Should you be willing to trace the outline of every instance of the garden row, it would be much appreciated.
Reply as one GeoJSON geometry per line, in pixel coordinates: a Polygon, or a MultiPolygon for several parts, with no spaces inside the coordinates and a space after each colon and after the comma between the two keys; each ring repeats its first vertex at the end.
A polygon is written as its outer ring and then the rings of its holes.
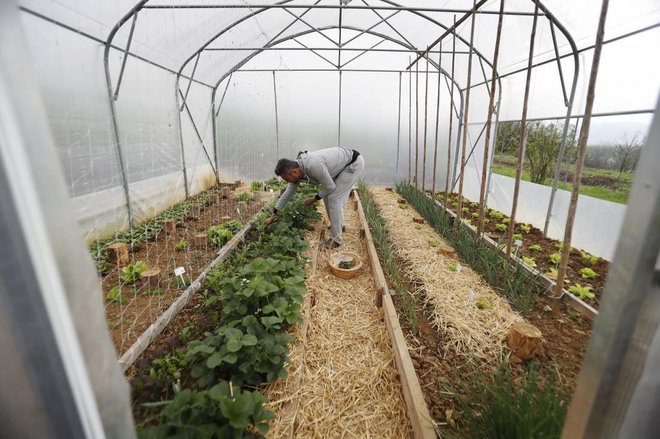
{"type": "Polygon", "coordinates": [[[208,274],[205,293],[197,298],[195,311],[188,310],[190,323],[163,343],[158,350],[152,350],[131,371],[135,416],[141,437],[155,438],[176,437],[231,438],[246,437],[259,437],[267,432],[272,413],[262,406],[267,401],[258,388],[286,375],[285,365],[288,360],[290,336],[285,332],[289,326],[300,321],[300,306],[306,293],[301,255],[307,244],[301,237],[311,222],[319,219],[315,209],[302,204],[303,198],[313,193],[313,188],[301,191],[278,216],[278,221],[270,226],[265,225],[265,215],[260,216],[244,244],[208,274]]]}
{"type": "MultiPolygon", "coordinates": [[[[514,254],[519,257],[531,268],[538,270],[543,276],[552,281],[556,281],[563,243],[544,236],[542,231],[529,224],[517,223],[513,226],[514,254]]],[[[605,260],[582,250],[571,248],[564,286],[571,293],[580,299],[597,308],[600,302],[600,297],[603,291],[609,267],[609,263],[605,260]]],[[[504,248],[508,229],[511,227],[510,218],[501,212],[493,209],[486,209],[484,221],[484,233],[504,248]]],[[[463,198],[461,204],[461,217],[470,225],[477,225],[479,213],[479,204],[463,198]]],[[[459,197],[457,193],[447,194],[447,209],[456,214],[459,207],[459,197]]],[[[445,204],[445,193],[439,193],[435,195],[439,202],[445,204]]]]}
{"type": "Polygon", "coordinates": [[[116,349],[121,354],[160,316],[191,282],[215,257],[217,251],[243,227],[242,223],[259,209],[272,196],[268,192],[250,192],[247,186],[236,184],[212,189],[173,206],[151,220],[126,232],[119,233],[108,239],[94,243],[92,251],[102,272],[101,281],[105,301],[106,315],[116,349]]]}
{"type": "Polygon", "coordinates": [[[365,212],[389,282],[396,294],[393,298],[401,315],[406,316],[401,325],[408,331],[407,337],[412,359],[434,422],[443,437],[559,437],[566,408],[588,339],[589,322],[570,317],[565,306],[559,319],[544,311],[547,302],[537,295],[534,279],[527,271],[508,267],[500,252],[485,245],[472,233],[451,227],[451,218],[425,195],[408,185],[397,187],[407,201],[397,203],[397,195],[380,189],[360,190],[365,212]],[[496,309],[503,307],[482,285],[484,279],[543,333],[543,343],[532,356],[521,358],[509,354],[498,325],[510,325],[496,309]],[[481,327],[494,345],[492,349],[503,348],[499,357],[484,359],[484,347],[488,341],[475,340],[474,327],[481,327]],[[481,273],[483,280],[472,277],[470,267],[481,273]],[[449,243],[455,253],[446,252],[449,243]],[[414,215],[419,212],[424,221],[414,215]]]}

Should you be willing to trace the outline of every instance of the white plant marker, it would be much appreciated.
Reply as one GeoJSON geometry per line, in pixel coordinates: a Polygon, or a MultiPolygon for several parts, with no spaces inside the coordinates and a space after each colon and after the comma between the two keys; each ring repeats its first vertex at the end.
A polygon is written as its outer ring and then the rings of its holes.
{"type": "Polygon", "coordinates": [[[470,304],[474,303],[476,295],[476,293],[471,289],[470,288],[469,295],[469,302],[470,304]]]}
{"type": "Polygon", "coordinates": [[[183,267],[176,267],[174,271],[175,276],[177,276],[181,279],[182,285],[186,286],[185,285],[185,281],[183,277],[183,275],[185,272],[185,268],[183,267]]]}
{"type": "Polygon", "coordinates": [[[457,263],[456,266],[456,272],[458,275],[461,271],[462,267],[460,263],[457,263]]]}

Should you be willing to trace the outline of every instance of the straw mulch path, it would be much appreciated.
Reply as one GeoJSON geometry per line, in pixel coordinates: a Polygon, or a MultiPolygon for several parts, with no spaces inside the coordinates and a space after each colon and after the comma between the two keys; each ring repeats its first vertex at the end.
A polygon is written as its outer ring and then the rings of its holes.
{"type": "Polygon", "coordinates": [[[428,224],[417,224],[412,220],[420,216],[409,204],[403,204],[408,208],[401,208],[398,202],[399,196],[382,188],[370,188],[370,192],[384,220],[395,256],[405,264],[404,274],[410,283],[416,285],[417,291],[412,292],[430,309],[432,323],[446,341],[441,346],[441,355],[457,354],[468,361],[481,360],[488,362],[501,358],[505,351],[505,338],[509,327],[523,318],[512,310],[506,300],[491,289],[478,274],[473,271],[457,257],[448,257],[438,252],[439,245],[447,245],[428,224]],[[476,305],[481,302],[487,309],[481,309],[476,305]]]}
{"type": "Polygon", "coordinates": [[[265,392],[270,401],[268,408],[276,413],[277,419],[272,422],[268,437],[277,438],[315,438],[346,437],[401,438],[412,437],[412,430],[408,420],[392,349],[385,325],[382,321],[382,311],[375,307],[375,288],[365,247],[359,235],[359,221],[357,213],[353,208],[354,201],[350,198],[346,214],[344,240],[341,250],[355,252],[361,256],[363,263],[361,274],[353,279],[346,280],[337,278],[331,273],[328,261],[330,254],[319,248],[325,226],[320,224],[305,237],[311,245],[307,255],[311,262],[306,266],[308,295],[302,310],[304,321],[293,329],[295,340],[291,345],[291,361],[288,378],[269,386],[265,392]]]}

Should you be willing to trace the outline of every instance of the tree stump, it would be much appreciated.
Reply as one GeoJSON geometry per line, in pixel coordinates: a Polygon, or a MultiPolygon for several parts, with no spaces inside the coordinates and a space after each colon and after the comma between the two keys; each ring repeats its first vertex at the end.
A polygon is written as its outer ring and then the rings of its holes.
{"type": "Polygon", "coordinates": [[[438,249],[438,254],[444,255],[453,258],[455,255],[455,251],[453,247],[447,245],[441,244],[438,249]]]}
{"type": "Polygon", "coordinates": [[[221,197],[220,194],[212,194],[210,199],[213,204],[218,205],[220,204],[221,197]]]}
{"type": "Polygon", "coordinates": [[[147,285],[150,290],[154,290],[159,287],[160,277],[161,270],[157,268],[153,268],[145,271],[140,274],[141,278],[145,281],[145,285],[147,285]]]}
{"type": "Polygon", "coordinates": [[[413,222],[420,224],[424,224],[424,220],[423,219],[418,217],[414,217],[413,220],[413,222]]]}
{"type": "Polygon", "coordinates": [[[394,192],[394,189],[391,187],[386,187],[385,190],[389,192],[394,192]]]}
{"type": "Polygon", "coordinates": [[[124,243],[114,243],[107,246],[109,261],[121,266],[127,265],[129,262],[128,244],[124,243]]]}
{"type": "Polygon", "coordinates": [[[507,345],[517,357],[523,360],[527,360],[533,357],[534,353],[541,344],[541,339],[542,335],[540,330],[531,324],[522,321],[516,323],[511,327],[507,336],[507,345]]]}
{"type": "Polygon", "coordinates": [[[228,195],[229,191],[230,190],[226,187],[222,187],[220,190],[220,196],[222,199],[226,199],[228,195]]]}
{"type": "Polygon", "coordinates": [[[398,204],[405,204],[408,202],[405,199],[401,198],[400,197],[397,201],[398,204]]]}
{"type": "Polygon", "coordinates": [[[199,234],[195,234],[194,237],[194,241],[195,247],[199,249],[206,248],[208,243],[208,234],[206,233],[203,233],[199,234]]]}
{"type": "Polygon", "coordinates": [[[176,221],[173,219],[167,219],[163,221],[163,225],[164,229],[167,234],[170,234],[174,232],[176,228],[176,221]]]}

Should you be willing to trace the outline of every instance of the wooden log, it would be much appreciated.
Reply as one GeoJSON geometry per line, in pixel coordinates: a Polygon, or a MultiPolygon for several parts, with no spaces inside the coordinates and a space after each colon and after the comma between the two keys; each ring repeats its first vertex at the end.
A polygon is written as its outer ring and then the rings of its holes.
{"type": "Polygon", "coordinates": [[[167,219],[163,221],[163,225],[164,231],[168,234],[169,234],[173,233],[176,229],[176,221],[173,219],[167,219]]]}
{"type": "Polygon", "coordinates": [[[523,360],[527,360],[533,357],[535,352],[541,344],[541,339],[542,335],[540,330],[531,324],[522,321],[516,323],[511,327],[507,336],[507,345],[517,357],[523,360]]]}
{"type": "Polygon", "coordinates": [[[447,245],[443,245],[441,244],[438,249],[438,253],[452,258],[455,256],[455,249],[452,247],[447,245]]]}
{"type": "Polygon", "coordinates": [[[211,202],[216,205],[219,205],[221,200],[221,195],[216,193],[214,194],[212,194],[210,198],[211,202]]]}
{"type": "Polygon", "coordinates": [[[406,204],[407,202],[406,200],[402,198],[398,198],[397,203],[400,204],[406,204]]]}
{"type": "Polygon", "coordinates": [[[206,233],[203,233],[199,234],[195,234],[194,237],[194,241],[195,247],[199,249],[206,248],[208,244],[208,234],[206,233]]]}
{"type": "Polygon", "coordinates": [[[159,287],[160,277],[161,270],[157,268],[152,268],[141,273],[141,277],[145,282],[149,289],[154,290],[159,287]]]}
{"type": "Polygon", "coordinates": [[[394,192],[394,189],[391,187],[386,187],[385,190],[389,192],[394,192]]]}
{"type": "Polygon", "coordinates": [[[113,243],[107,247],[109,259],[110,262],[122,266],[127,265],[129,262],[128,244],[124,243],[113,243]]]}
{"type": "Polygon", "coordinates": [[[424,219],[418,217],[414,217],[413,220],[413,222],[420,224],[424,224],[424,219]]]}

